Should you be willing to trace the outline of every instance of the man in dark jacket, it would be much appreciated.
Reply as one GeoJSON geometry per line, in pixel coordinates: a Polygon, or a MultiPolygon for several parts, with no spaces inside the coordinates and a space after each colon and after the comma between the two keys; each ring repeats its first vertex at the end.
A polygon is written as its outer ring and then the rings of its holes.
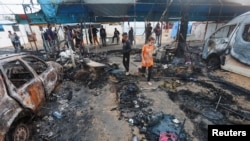
{"type": "Polygon", "coordinates": [[[126,70],[126,75],[129,75],[129,67],[130,59],[131,45],[130,41],[128,39],[128,35],[126,32],[122,34],[122,38],[123,48],[122,47],[123,55],[123,64],[126,70]]]}
{"type": "Polygon", "coordinates": [[[102,46],[106,46],[106,30],[102,27],[104,26],[101,26],[100,31],[100,35],[102,43],[102,46]]]}
{"type": "Polygon", "coordinates": [[[112,43],[114,43],[114,38],[118,39],[117,40],[117,44],[119,44],[119,38],[120,32],[116,29],[118,28],[115,28],[114,33],[112,40],[112,43]]]}

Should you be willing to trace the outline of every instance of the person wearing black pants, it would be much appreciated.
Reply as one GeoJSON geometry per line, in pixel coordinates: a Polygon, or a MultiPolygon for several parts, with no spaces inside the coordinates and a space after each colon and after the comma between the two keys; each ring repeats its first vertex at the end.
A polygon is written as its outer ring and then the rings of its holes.
{"type": "Polygon", "coordinates": [[[153,66],[154,62],[153,54],[154,50],[155,46],[154,48],[155,39],[153,37],[149,37],[147,44],[143,45],[141,53],[142,65],[142,71],[145,75],[146,71],[146,68],[148,68],[148,77],[147,79],[148,85],[152,85],[152,83],[150,82],[152,71],[153,66]]]}
{"type": "Polygon", "coordinates": [[[128,35],[126,32],[122,34],[123,51],[123,64],[125,68],[126,72],[126,75],[129,75],[129,67],[130,59],[131,45],[130,41],[128,39],[128,35]]]}
{"type": "MultiPolygon", "coordinates": [[[[148,66],[148,71],[147,75],[148,73],[147,78],[147,82],[150,82],[152,73],[153,67],[151,66],[149,68],[148,66]]],[[[146,73],[146,69],[147,67],[142,66],[142,70],[140,70],[144,73],[146,73]]],[[[149,83],[149,85],[153,85],[150,83],[149,83]]]]}

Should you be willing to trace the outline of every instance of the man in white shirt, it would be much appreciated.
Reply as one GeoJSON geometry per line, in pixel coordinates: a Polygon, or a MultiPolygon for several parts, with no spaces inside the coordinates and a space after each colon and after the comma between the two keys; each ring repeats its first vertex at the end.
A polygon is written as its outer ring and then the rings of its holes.
{"type": "Polygon", "coordinates": [[[16,49],[15,44],[15,35],[11,33],[13,32],[9,31],[8,30],[9,35],[8,36],[10,39],[14,48],[16,49]]]}

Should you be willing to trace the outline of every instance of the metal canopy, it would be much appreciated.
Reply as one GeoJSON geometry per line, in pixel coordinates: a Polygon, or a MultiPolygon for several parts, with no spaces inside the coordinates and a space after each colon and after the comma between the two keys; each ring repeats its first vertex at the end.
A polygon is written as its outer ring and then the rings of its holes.
{"type": "Polygon", "coordinates": [[[34,13],[26,15],[16,14],[16,18],[18,23],[28,23],[32,24],[47,23],[78,23],[83,21],[86,22],[110,22],[135,21],[159,21],[160,19],[165,21],[168,20],[175,19],[181,16],[181,11],[185,6],[189,6],[189,21],[226,21],[231,19],[245,12],[249,11],[250,5],[240,3],[232,2],[232,0],[116,0],[95,0],[97,1],[89,0],[37,0],[41,7],[41,11],[34,13]],[[165,10],[166,14],[161,18],[165,10]]]}

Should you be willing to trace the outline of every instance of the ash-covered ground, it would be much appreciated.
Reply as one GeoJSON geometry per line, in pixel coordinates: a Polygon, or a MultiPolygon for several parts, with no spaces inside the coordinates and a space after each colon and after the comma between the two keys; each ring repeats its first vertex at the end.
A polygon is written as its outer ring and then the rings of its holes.
{"type": "MultiPolygon", "coordinates": [[[[208,125],[219,124],[245,124],[249,123],[250,117],[250,105],[246,103],[249,99],[249,87],[239,83],[235,83],[230,77],[235,77],[235,74],[219,70],[207,70],[205,66],[196,54],[190,54],[191,63],[186,63],[186,59],[173,58],[170,63],[169,60],[156,61],[153,73],[153,86],[148,86],[146,82],[146,78],[137,71],[140,66],[140,54],[136,49],[131,56],[131,74],[128,76],[125,75],[122,63],[122,56],[120,52],[116,52],[89,54],[88,57],[92,60],[105,64],[105,67],[94,68],[86,65],[81,58],[78,59],[76,69],[69,63],[65,65],[65,73],[64,80],[55,90],[52,95],[42,107],[37,116],[31,124],[32,132],[31,141],[87,141],[91,140],[106,141],[127,141],[136,136],[138,140],[144,140],[155,141],[159,140],[161,132],[169,135],[168,138],[177,139],[184,141],[203,141],[207,140],[207,133],[208,125]]],[[[236,76],[244,79],[243,82],[250,79],[240,76],[236,76]]]]}

